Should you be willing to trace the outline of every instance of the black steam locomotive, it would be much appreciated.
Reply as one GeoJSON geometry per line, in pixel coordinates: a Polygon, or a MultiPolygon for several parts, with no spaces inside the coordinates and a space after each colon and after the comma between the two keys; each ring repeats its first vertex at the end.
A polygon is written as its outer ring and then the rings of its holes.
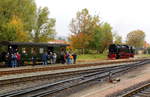
{"type": "Polygon", "coordinates": [[[108,58],[113,59],[118,59],[127,58],[134,57],[134,51],[135,51],[133,47],[132,46],[124,45],[115,44],[111,44],[109,47],[109,49],[108,58]]]}

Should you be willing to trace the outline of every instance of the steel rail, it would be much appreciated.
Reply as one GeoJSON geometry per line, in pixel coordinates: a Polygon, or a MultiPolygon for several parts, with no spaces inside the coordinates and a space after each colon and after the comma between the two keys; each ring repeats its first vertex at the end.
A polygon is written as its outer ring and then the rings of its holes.
{"type": "Polygon", "coordinates": [[[143,85],[126,93],[120,96],[121,97],[132,97],[133,95],[137,95],[134,97],[138,96],[136,97],[150,97],[150,83],[143,85]],[[149,91],[148,91],[145,89],[149,89],[149,91]]]}
{"type": "MultiPolygon", "coordinates": [[[[2,80],[0,80],[0,85],[6,85],[11,84],[24,82],[37,80],[42,79],[56,78],[63,77],[61,76],[66,77],[64,76],[68,77],[67,76],[75,75],[79,75],[88,74],[92,72],[103,71],[107,69],[111,69],[112,67],[112,66],[109,66],[107,67],[102,67],[94,68],[90,69],[92,68],[81,70],[69,71],[58,73],[50,74],[38,75],[26,77],[17,78],[2,80]]],[[[131,62],[133,63],[129,63],[127,64],[138,63],[136,62],[131,62]]],[[[119,65],[121,66],[125,66],[125,64],[121,64],[123,65],[119,65]]],[[[117,67],[116,68],[119,66],[113,66],[113,67],[117,67]]]]}
{"type": "Polygon", "coordinates": [[[0,97],[16,97],[16,96],[18,97],[25,94],[29,93],[30,95],[30,93],[32,94],[28,97],[41,97],[46,95],[55,93],[61,91],[70,87],[73,87],[90,81],[97,79],[104,78],[108,77],[109,73],[110,72],[114,73],[113,74],[125,71],[129,69],[131,69],[138,66],[149,63],[149,60],[140,62],[137,63],[124,65],[118,66],[113,66],[110,68],[109,66],[109,69],[103,71],[91,73],[77,77],[64,80],[53,83],[48,84],[41,86],[25,89],[18,91],[14,91],[0,95],[0,97]]]}
{"type": "MultiPolygon", "coordinates": [[[[85,76],[88,77],[81,80],[81,81],[77,83],[71,84],[66,87],[57,88],[53,90],[43,91],[43,92],[31,95],[30,97],[41,97],[51,94],[58,92],[65,89],[70,88],[74,86],[89,82],[90,81],[97,79],[103,78],[108,76],[110,71],[106,71],[108,72],[98,73],[100,74],[97,73],[96,75],[96,73],[92,75],[90,76],[92,77],[88,76],[89,77],[85,76]]],[[[131,66],[127,67],[122,68],[122,67],[116,70],[114,69],[111,70],[111,72],[115,74],[116,73],[117,73],[121,72],[130,68],[131,66]]],[[[137,65],[135,64],[136,65],[131,65],[133,66],[137,65]]]]}

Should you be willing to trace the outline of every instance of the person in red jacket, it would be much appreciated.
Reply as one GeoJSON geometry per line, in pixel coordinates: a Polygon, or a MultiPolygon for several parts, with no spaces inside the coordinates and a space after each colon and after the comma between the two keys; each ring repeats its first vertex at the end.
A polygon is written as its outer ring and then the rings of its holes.
{"type": "Polygon", "coordinates": [[[21,56],[17,51],[16,55],[17,59],[17,65],[20,66],[21,64],[21,56]]]}

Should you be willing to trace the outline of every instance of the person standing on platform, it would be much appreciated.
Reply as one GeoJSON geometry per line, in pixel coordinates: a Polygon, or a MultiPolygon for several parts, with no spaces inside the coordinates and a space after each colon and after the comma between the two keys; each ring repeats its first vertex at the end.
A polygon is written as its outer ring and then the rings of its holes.
{"type": "Polygon", "coordinates": [[[46,51],[42,56],[43,65],[47,65],[48,57],[48,55],[46,51]]]}
{"type": "Polygon", "coordinates": [[[73,55],[73,63],[76,64],[77,54],[75,53],[73,53],[72,57],[73,55]]]}
{"type": "Polygon", "coordinates": [[[33,53],[32,58],[32,65],[35,66],[36,64],[36,55],[37,54],[33,53]]]}
{"type": "Polygon", "coordinates": [[[73,64],[73,57],[71,53],[70,56],[70,64],[73,64]]]}
{"type": "Polygon", "coordinates": [[[21,66],[21,55],[17,52],[16,56],[17,58],[17,65],[20,66],[21,66]]]}
{"type": "Polygon", "coordinates": [[[51,51],[49,55],[50,63],[51,64],[53,64],[53,53],[51,51]]]}
{"type": "Polygon", "coordinates": [[[61,64],[65,64],[65,53],[62,51],[61,50],[60,56],[60,60],[61,64]]]}
{"type": "Polygon", "coordinates": [[[67,53],[64,53],[64,56],[63,59],[64,57],[63,61],[65,65],[67,62],[67,53]]]}
{"type": "Polygon", "coordinates": [[[11,67],[11,54],[9,53],[7,53],[5,57],[6,61],[6,66],[11,67]]]}
{"type": "Polygon", "coordinates": [[[53,53],[53,64],[57,63],[56,62],[57,57],[56,53],[53,53]]]}
{"type": "Polygon", "coordinates": [[[70,54],[69,51],[66,55],[67,64],[71,64],[70,54]]]}
{"type": "Polygon", "coordinates": [[[16,67],[17,65],[17,59],[16,54],[11,54],[11,67],[16,67]]]}

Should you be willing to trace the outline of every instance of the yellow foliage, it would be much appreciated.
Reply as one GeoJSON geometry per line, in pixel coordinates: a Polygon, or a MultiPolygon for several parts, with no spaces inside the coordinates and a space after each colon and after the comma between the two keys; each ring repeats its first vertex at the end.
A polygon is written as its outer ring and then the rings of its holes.
{"type": "Polygon", "coordinates": [[[90,34],[83,33],[81,32],[75,35],[72,35],[70,38],[71,42],[70,42],[72,47],[77,48],[86,48],[88,46],[89,42],[90,39],[91,41],[92,37],[90,34]]]}
{"type": "Polygon", "coordinates": [[[17,41],[21,42],[28,41],[28,33],[24,31],[24,27],[23,23],[20,18],[16,17],[18,16],[13,16],[9,23],[9,25],[10,25],[14,28],[16,32],[16,37],[17,35],[16,40],[17,41]]]}

